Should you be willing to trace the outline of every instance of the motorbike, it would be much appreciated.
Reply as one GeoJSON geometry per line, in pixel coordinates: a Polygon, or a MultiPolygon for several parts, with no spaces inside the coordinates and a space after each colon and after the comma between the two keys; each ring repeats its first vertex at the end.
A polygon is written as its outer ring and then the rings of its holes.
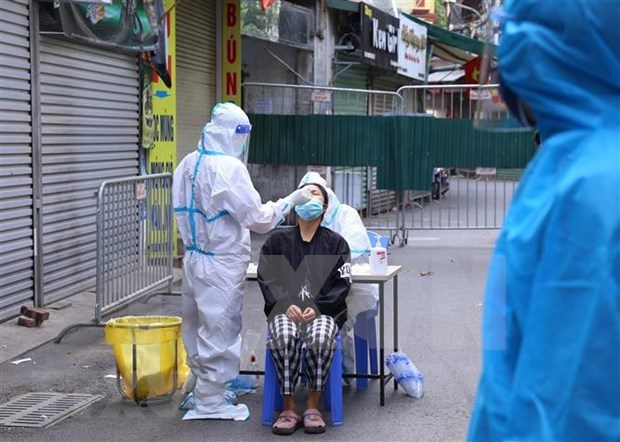
{"type": "Polygon", "coordinates": [[[442,196],[446,197],[445,196],[449,189],[449,169],[447,168],[438,167],[433,169],[433,178],[431,192],[432,199],[438,199],[442,196]]]}

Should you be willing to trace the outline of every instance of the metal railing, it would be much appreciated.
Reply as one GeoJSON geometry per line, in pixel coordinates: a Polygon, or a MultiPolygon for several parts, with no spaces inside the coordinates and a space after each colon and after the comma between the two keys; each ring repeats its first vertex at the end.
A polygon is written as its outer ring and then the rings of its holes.
{"type": "MultiPolygon", "coordinates": [[[[509,113],[499,98],[497,84],[481,86],[476,84],[458,85],[418,85],[400,87],[397,92],[302,85],[259,83],[244,83],[242,87],[244,98],[244,108],[248,113],[305,115],[318,114],[351,115],[404,115],[448,119],[464,119],[473,121],[477,116],[483,116],[491,128],[509,123],[509,113]]],[[[432,181],[428,183],[428,188],[397,192],[376,188],[376,171],[370,166],[365,174],[365,182],[359,190],[349,187],[356,168],[341,168],[337,172],[344,176],[344,187],[337,192],[342,201],[349,203],[362,211],[365,223],[369,228],[389,234],[393,241],[406,244],[409,231],[421,229],[493,229],[501,227],[509,203],[516,189],[517,179],[499,177],[495,174],[477,174],[478,169],[450,169],[455,173],[449,177],[450,190],[436,200],[431,194],[432,181]]]]}
{"type": "Polygon", "coordinates": [[[420,200],[404,208],[403,223],[404,228],[408,230],[439,229],[499,229],[503,223],[507,209],[516,190],[517,182],[512,180],[498,178],[495,174],[481,174],[474,171],[459,169],[456,174],[449,177],[449,187],[444,194],[420,200]]]}
{"type": "Polygon", "coordinates": [[[510,114],[502,103],[498,93],[499,84],[493,84],[481,86],[476,84],[465,84],[461,85],[424,85],[404,86],[398,89],[397,94],[402,97],[400,115],[426,116],[449,119],[464,119],[473,120],[481,116],[486,121],[500,123],[507,120],[510,114]]]}
{"type": "Polygon", "coordinates": [[[102,315],[141,296],[166,283],[172,284],[173,274],[173,236],[174,218],[172,204],[172,176],[168,173],[128,178],[104,182],[100,187],[98,200],[97,237],[98,246],[96,288],[97,296],[95,319],[100,322],[102,315]]]}
{"type": "MultiPolygon", "coordinates": [[[[249,113],[283,115],[399,115],[403,106],[401,94],[391,91],[387,91],[319,86],[247,82],[242,84],[244,110],[249,113]]],[[[372,206],[375,209],[394,205],[396,192],[389,190],[376,189],[376,173],[373,167],[366,168],[354,167],[341,167],[331,172],[332,184],[338,187],[339,198],[357,209],[366,209],[372,206]],[[359,174],[363,175],[365,181],[358,189],[355,186],[359,174]]],[[[281,186],[281,182],[272,182],[264,183],[257,187],[261,194],[275,195],[274,189],[281,186]]]]}
{"type": "Polygon", "coordinates": [[[378,115],[400,113],[403,105],[401,96],[396,92],[323,86],[246,82],[242,84],[244,110],[249,113],[284,115],[378,115]]]}
{"type": "Polygon", "coordinates": [[[399,243],[401,246],[407,243],[408,228],[406,228],[406,221],[405,216],[408,210],[415,204],[422,205],[425,198],[430,198],[430,191],[402,191],[389,194],[394,196],[384,200],[380,207],[369,206],[367,210],[363,212],[363,220],[364,224],[368,229],[379,232],[390,238],[392,244],[399,243]]]}
{"type": "Polygon", "coordinates": [[[407,191],[398,193],[398,202],[387,212],[363,217],[364,224],[370,229],[383,232],[390,237],[393,243],[407,244],[409,233],[415,230],[451,229],[497,229],[502,227],[510,202],[516,191],[518,184],[517,178],[498,176],[497,170],[490,168],[482,168],[464,169],[452,168],[453,173],[448,178],[448,186],[442,187],[437,195],[432,192],[417,192],[407,191]]]}
{"type": "Polygon", "coordinates": [[[174,240],[174,219],[172,203],[172,175],[168,173],[156,174],[124,178],[106,181],[101,184],[97,196],[97,236],[96,287],[94,313],[94,323],[74,324],[64,329],[54,341],[59,343],[66,333],[77,327],[100,326],[103,315],[119,309],[162,286],[168,283],[168,293],[172,293],[174,240]]]}

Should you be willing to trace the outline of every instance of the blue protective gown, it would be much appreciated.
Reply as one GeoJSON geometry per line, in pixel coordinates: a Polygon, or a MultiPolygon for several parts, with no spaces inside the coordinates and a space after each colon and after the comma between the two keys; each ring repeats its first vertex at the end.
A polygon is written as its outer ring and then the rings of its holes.
{"type": "Polygon", "coordinates": [[[511,206],[491,261],[485,295],[483,326],[483,368],[468,435],[469,440],[620,441],[620,1],[542,1],[520,0],[505,3],[506,16],[498,57],[503,80],[536,114],[543,143],[525,173],[511,206]]]}

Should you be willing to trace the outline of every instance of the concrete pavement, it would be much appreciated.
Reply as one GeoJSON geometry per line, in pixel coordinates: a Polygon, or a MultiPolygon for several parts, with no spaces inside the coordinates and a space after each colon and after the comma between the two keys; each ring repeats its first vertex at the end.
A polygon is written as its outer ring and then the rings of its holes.
{"type": "MultiPolygon", "coordinates": [[[[482,294],[488,262],[497,231],[421,231],[410,234],[408,246],[391,248],[390,263],[406,267],[399,279],[399,326],[400,348],[408,354],[425,375],[425,396],[418,401],[388,387],[385,407],[379,407],[379,385],[374,380],[366,391],[357,391],[354,386],[344,388],[345,426],[337,428],[328,427],[327,440],[393,440],[397,441],[462,440],[465,435],[480,368],[480,319],[482,307],[482,294]]],[[[60,310],[51,310],[51,318],[39,329],[17,328],[13,320],[0,326],[2,353],[0,403],[22,393],[33,391],[103,394],[105,398],[78,414],[46,429],[0,428],[0,437],[4,440],[205,440],[271,440],[274,436],[260,422],[262,389],[240,399],[250,407],[251,417],[247,422],[238,423],[218,421],[180,422],[181,412],[176,409],[181,396],[179,392],[172,403],[144,408],[122,402],[113,379],[105,376],[115,374],[114,358],[110,348],[103,343],[103,329],[81,329],[69,335],[59,344],[48,342],[68,323],[85,322],[92,318],[94,301],[87,296],[62,301],[73,305],[60,310]],[[17,366],[10,362],[22,358],[32,359],[17,366]]],[[[261,296],[256,283],[247,283],[244,305],[244,332],[251,330],[264,335],[264,319],[261,296]]],[[[113,316],[153,314],[180,315],[180,299],[175,297],[155,297],[147,303],[135,303],[113,316]]],[[[391,346],[391,320],[386,320],[386,352],[391,346]]],[[[253,252],[257,254],[264,237],[253,239],[253,252]]],[[[392,303],[389,295],[386,302],[386,318],[390,318],[392,303]]],[[[258,351],[260,368],[264,364],[262,348],[258,351]]],[[[310,438],[301,431],[292,436],[296,438],[310,438]]],[[[299,390],[299,401],[301,406],[306,392],[299,390]]]]}

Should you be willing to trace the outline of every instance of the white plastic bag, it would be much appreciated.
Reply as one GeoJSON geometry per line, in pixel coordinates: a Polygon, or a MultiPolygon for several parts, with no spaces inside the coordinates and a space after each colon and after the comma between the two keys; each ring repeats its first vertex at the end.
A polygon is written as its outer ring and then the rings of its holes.
{"type": "MultiPolygon", "coordinates": [[[[247,330],[242,339],[240,369],[258,371],[257,357],[256,355],[261,336],[252,330],[247,330]]],[[[254,393],[259,386],[258,375],[240,375],[225,385],[226,389],[237,396],[241,396],[250,393],[254,393]]]]}
{"type": "Polygon", "coordinates": [[[395,352],[386,357],[386,364],[391,373],[394,375],[395,379],[404,389],[407,394],[418,399],[422,398],[424,393],[424,376],[417,368],[406,354],[401,352],[395,352]]]}
{"type": "Polygon", "coordinates": [[[252,330],[247,330],[242,338],[241,353],[241,370],[257,370],[257,366],[256,355],[260,353],[258,348],[261,338],[260,334],[252,330]]]}

